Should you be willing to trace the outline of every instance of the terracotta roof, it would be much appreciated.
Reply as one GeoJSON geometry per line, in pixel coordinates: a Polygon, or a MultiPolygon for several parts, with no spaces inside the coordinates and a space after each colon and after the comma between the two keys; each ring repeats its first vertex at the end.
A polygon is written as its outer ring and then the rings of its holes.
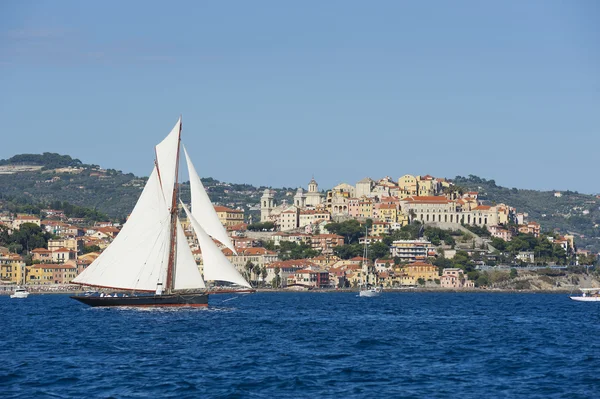
{"type": "Polygon", "coordinates": [[[49,253],[53,252],[49,250],[44,248],[37,248],[31,251],[33,253],[49,253]]]}
{"type": "Polygon", "coordinates": [[[406,267],[417,266],[434,266],[433,264],[425,262],[417,261],[407,265],[406,267]]]}
{"type": "Polygon", "coordinates": [[[51,252],[71,252],[71,250],[67,248],[63,247],[56,249],[51,252]]]}
{"type": "Polygon", "coordinates": [[[412,196],[405,200],[408,202],[425,203],[447,203],[451,202],[445,197],[441,196],[412,196]]]}
{"type": "Polygon", "coordinates": [[[75,266],[68,264],[36,264],[32,266],[32,268],[41,269],[76,269],[76,266],[75,266]]]}
{"type": "Polygon", "coordinates": [[[238,210],[237,210],[225,207],[226,206],[214,206],[215,211],[218,212],[224,212],[237,213],[241,213],[244,211],[238,210]]]}

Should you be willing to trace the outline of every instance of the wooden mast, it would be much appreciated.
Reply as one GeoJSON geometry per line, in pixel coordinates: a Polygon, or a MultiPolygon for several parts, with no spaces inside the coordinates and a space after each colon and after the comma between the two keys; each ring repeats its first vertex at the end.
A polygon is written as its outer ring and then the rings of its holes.
{"type": "Polygon", "coordinates": [[[171,207],[170,244],[170,249],[168,261],[166,288],[167,294],[171,294],[174,289],[175,275],[176,251],[178,212],[177,200],[178,194],[178,175],[179,165],[180,147],[182,124],[180,115],[180,124],[179,128],[177,152],[176,160],[175,177],[171,207]]]}

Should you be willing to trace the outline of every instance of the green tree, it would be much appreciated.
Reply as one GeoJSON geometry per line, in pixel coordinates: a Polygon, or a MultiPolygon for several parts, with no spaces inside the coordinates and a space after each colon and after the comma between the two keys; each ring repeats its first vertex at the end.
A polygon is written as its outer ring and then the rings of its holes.
{"type": "Polygon", "coordinates": [[[388,246],[384,243],[382,242],[376,242],[372,244],[371,244],[368,249],[369,259],[373,261],[376,259],[381,258],[386,258],[390,256],[390,250],[388,246]]]}
{"type": "Polygon", "coordinates": [[[83,251],[84,255],[85,254],[93,252],[98,252],[102,249],[97,245],[92,245],[90,246],[84,246],[83,251]]]}
{"type": "Polygon", "coordinates": [[[325,226],[327,230],[334,234],[338,235],[343,236],[346,244],[351,244],[357,242],[360,237],[364,236],[365,230],[357,220],[352,219],[339,223],[330,223],[325,226]]]}

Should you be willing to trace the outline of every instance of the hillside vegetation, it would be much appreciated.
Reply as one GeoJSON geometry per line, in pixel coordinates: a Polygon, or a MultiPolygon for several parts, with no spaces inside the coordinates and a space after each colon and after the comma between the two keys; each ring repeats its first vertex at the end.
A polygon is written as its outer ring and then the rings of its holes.
{"type": "Polygon", "coordinates": [[[479,199],[488,201],[492,203],[504,203],[516,208],[518,212],[527,212],[529,220],[538,221],[544,231],[555,231],[562,234],[571,233],[576,235],[579,246],[600,250],[600,200],[597,196],[570,191],[560,191],[560,197],[555,196],[556,191],[540,191],[501,187],[496,185],[494,180],[488,180],[471,175],[467,177],[458,176],[452,181],[457,185],[468,191],[479,191],[479,199]]]}
{"type": "MultiPolygon", "coordinates": [[[[31,165],[42,166],[41,170],[0,174],[0,194],[6,198],[31,202],[51,203],[55,201],[65,201],[73,205],[91,208],[114,218],[122,218],[130,213],[147,179],[112,169],[102,169],[96,165],[89,165],[67,155],[46,153],[42,154],[22,154],[0,161],[0,167],[11,165],[31,165]]],[[[467,177],[456,176],[454,183],[466,190],[480,192],[480,199],[495,203],[504,203],[529,214],[529,219],[538,221],[544,231],[557,230],[562,233],[575,233],[579,247],[600,250],[600,200],[592,195],[568,191],[561,192],[562,197],[555,197],[554,192],[516,189],[497,186],[494,181],[471,175],[467,177]]],[[[259,202],[265,187],[257,187],[247,184],[224,183],[211,178],[201,179],[213,203],[241,209],[257,223],[259,216],[259,202]]],[[[291,203],[296,188],[275,188],[275,198],[278,203],[286,199],[291,203]]],[[[189,184],[183,183],[180,195],[185,202],[189,199],[189,184]]]]}

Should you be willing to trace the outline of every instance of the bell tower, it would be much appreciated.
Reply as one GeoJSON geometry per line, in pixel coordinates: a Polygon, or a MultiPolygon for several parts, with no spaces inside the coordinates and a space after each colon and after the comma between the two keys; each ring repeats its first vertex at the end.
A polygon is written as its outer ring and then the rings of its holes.
{"type": "Polygon", "coordinates": [[[265,189],[261,198],[261,222],[269,221],[270,216],[272,211],[275,206],[274,196],[274,192],[268,188],[265,189]]]}

